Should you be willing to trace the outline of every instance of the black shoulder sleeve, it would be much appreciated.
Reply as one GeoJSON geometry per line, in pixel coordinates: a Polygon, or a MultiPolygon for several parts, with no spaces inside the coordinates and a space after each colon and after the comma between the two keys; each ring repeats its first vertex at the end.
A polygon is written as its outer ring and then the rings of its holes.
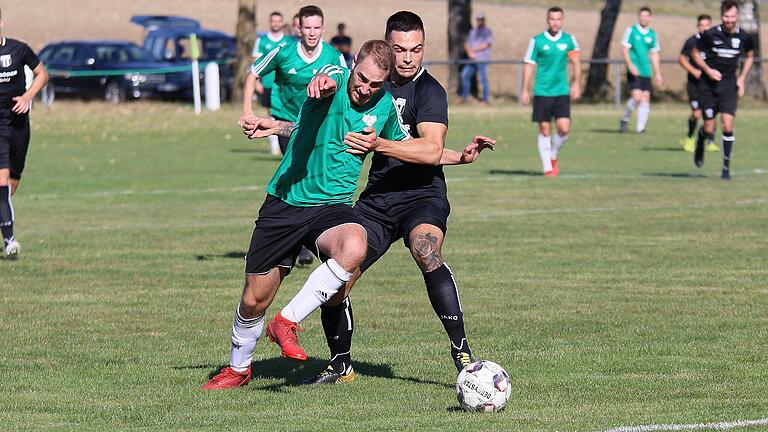
{"type": "Polygon", "coordinates": [[[744,52],[746,53],[750,52],[754,50],[754,43],[753,38],[751,34],[745,32],[744,43],[744,52]]]}
{"type": "Polygon", "coordinates": [[[687,39],[682,48],[681,53],[682,55],[686,56],[690,56],[693,48],[696,46],[697,40],[695,37],[690,37],[692,38],[687,39]]]}
{"type": "Polygon", "coordinates": [[[707,32],[702,33],[700,38],[699,38],[696,46],[699,51],[705,52],[707,49],[711,44],[711,35],[710,31],[705,31],[707,32]]]}
{"type": "Polygon", "coordinates": [[[432,77],[428,76],[429,79],[424,81],[417,95],[417,103],[416,124],[424,122],[429,122],[440,123],[448,125],[448,105],[447,94],[443,87],[432,77]]]}
{"type": "Polygon", "coordinates": [[[20,42],[22,49],[22,60],[23,64],[27,65],[30,69],[34,70],[41,63],[38,57],[26,43],[20,42]]]}

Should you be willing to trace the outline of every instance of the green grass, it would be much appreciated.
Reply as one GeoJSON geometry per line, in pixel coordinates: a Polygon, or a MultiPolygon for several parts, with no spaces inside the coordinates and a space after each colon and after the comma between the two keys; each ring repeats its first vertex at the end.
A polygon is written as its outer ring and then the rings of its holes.
{"type": "MultiPolygon", "coordinates": [[[[243,281],[243,259],[266,183],[277,164],[264,142],[247,142],[235,128],[235,110],[195,117],[187,107],[144,103],[115,108],[97,104],[57,103],[52,111],[34,113],[32,146],[22,187],[14,198],[18,237],[26,249],[18,262],[0,261],[0,430],[452,430],[589,431],[634,424],[707,422],[768,417],[768,268],[768,149],[765,145],[765,110],[743,109],[738,117],[732,182],[719,180],[719,155],[710,153],[702,177],[696,177],[691,158],[676,144],[687,126],[683,105],[654,106],[648,134],[615,135],[618,113],[606,107],[576,107],[574,132],[560,156],[561,177],[554,179],[539,177],[534,128],[527,109],[453,107],[448,146],[458,149],[476,132],[498,137],[498,149],[471,166],[446,168],[453,211],[444,252],[460,284],[467,328],[477,355],[500,363],[512,374],[513,394],[507,411],[494,415],[457,412],[447,340],[429,305],[420,273],[400,243],[365,275],[353,294],[357,324],[353,354],[361,375],[354,385],[307,388],[290,385],[318,370],[327,354],[318,315],[308,318],[301,340],[312,359],[305,366],[280,358],[276,345],[260,342],[255,357],[255,379],[248,387],[229,392],[202,392],[197,388],[228,359],[229,331],[243,281]]],[[[269,317],[297,291],[310,271],[298,268],[284,283],[269,317]]]]}

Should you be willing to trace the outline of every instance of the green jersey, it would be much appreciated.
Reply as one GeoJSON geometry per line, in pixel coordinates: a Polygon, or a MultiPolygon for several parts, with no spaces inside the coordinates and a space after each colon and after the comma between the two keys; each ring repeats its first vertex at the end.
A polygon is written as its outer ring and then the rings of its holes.
{"type": "Polygon", "coordinates": [[[535,36],[530,41],[523,61],[530,64],[536,64],[535,83],[533,92],[535,96],[546,96],[551,97],[569,95],[568,68],[567,70],[569,53],[581,50],[574,36],[560,31],[554,37],[546,31],[535,36]]]}
{"type": "MultiPolygon", "coordinates": [[[[293,40],[281,32],[277,38],[273,38],[272,33],[267,33],[262,36],[257,37],[252,54],[252,55],[257,61],[265,55],[276,48],[281,48],[293,40]]],[[[265,75],[261,75],[260,79],[264,88],[272,88],[274,81],[274,73],[270,73],[265,75]]]]}
{"type": "Polygon", "coordinates": [[[302,107],[286,152],[266,190],[268,194],[275,196],[293,206],[304,207],[334,204],[352,204],[365,156],[356,156],[347,152],[348,147],[342,142],[347,132],[362,132],[366,126],[372,126],[380,137],[391,140],[403,140],[409,137],[403,127],[393,98],[386,90],[382,90],[363,106],[354,106],[348,94],[348,84],[350,73],[348,69],[330,65],[320,70],[337,81],[337,90],[333,96],[323,99],[307,99],[302,107]]]}
{"type": "Polygon", "coordinates": [[[302,50],[300,42],[290,43],[283,47],[277,47],[255,62],[250,69],[253,74],[259,76],[275,72],[275,83],[271,96],[271,113],[274,117],[288,121],[295,122],[306,96],[306,88],[313,77],[323,66],[334,65],[346,67],[346,63],[340,52],[325,42],[321,41],[312,58],[307,57],[302,50]]]}
{"type": "Polygon", "coordinates": [[[635,25],[627,28],[622,39],[622,45],[629,48],[630,60],[637,68],[641,77],[652,77],[652,68],[650,58],[650,53],[660,51],[660,45],[655,31],[649,27],[644,29],[639,23],[635,25]]]}

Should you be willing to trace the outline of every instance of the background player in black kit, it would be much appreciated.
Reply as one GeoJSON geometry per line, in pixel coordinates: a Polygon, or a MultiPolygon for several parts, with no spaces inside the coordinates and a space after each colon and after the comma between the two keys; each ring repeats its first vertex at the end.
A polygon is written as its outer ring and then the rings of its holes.
{"type": "Polygon", "coordinates": [[[425,41],[424,27],[419,15],[403,10],[391,16],[387,23],[385,39],[392,44],[396,54],[396,66],[385,86],[392,94],[404,125],[414,139],[400,142],[379,139],[371,145],[362,134],[349,133],[345,142],[356,155],[375,151],[367,185],[354,208],[368,234],[368,250],[366,259],[345,288],[322,308],[321,319],[332,357],[329,366],[319,374],[304,383],[310,384],[354,381],[350,352],[353,329],[353,317],[351,304],[347,296],[354,282],[387,251],[392,244],[402,238],[422,272],[431,304],[448,334],[451,344],[451,356],[458,370],[472,361],[472,353],[466,338],[463,316],[456,283],[450,268],[443,260],[441,250],[450,209],[442,165],[472,163],[484,148],[492,148],[495,140],[477,135],[462,153],[444,149],[448,120],[447,94],[441,85],[421,66],[425,41]]]}
{"type": "MultiPolygon", "coordinates": [[[[678,62],[687,71],[687,84],[686,88],[689,100],[691,110],[691,114],[688,120],[688,131],[686,139],[683,142],[683,149],[689,152],[693,152],[695,148],[695,133],[698,122],[701,118],[701,111],[699,93],[699,81],[702,74],[701,70],[692,58],[692,53],[703,33],[711,27],[711,17],[708,15],[700,15],[697,20],[697,32],[687,39],[680,53],[678,62]]],[[[707,151],[718,151],[720,148],[710,141],[707,145],[707,151]]]]}
{"type": "Polygon", "coordinates": [[[699,132],[694,155],[694,161],[697,167],[702,167],[704,160],[704,146],[706,141],[713,139],[716,115],[721,114],[723,162],[721,179],[730,180],[730,160],[735,140],[733,123],[737,107],[738,97],[743,96],[746,77],[751,69],[754,61],[753,42],[750,35],[738,28],[738,3],[733,0],[726,0],[721,3],[722,24],[714,27],[703,33],[692,56],[703,72],[699,87],[701,108],[704,116],[704,123],[699,132]],[[738,67],[742,56],[745,58],[741,73],[737,76],[738,67]]]}
{"type": "Polygon", "coordinates": [[[33,51],[23,42],[2,36],[2,14],[0,10],[0,229],[3,239],[3,251],[6,257],[15,258],[21,250],[20,244],[14,237],[14,214],[11,199],[19,184],[24,167],[30,136],[29,112],[32,100],[47,82],[48,75],[43,65],[33,51]],[[30,88],[26,91],[25,65],[34,71],[34,79],[30,88]]]}

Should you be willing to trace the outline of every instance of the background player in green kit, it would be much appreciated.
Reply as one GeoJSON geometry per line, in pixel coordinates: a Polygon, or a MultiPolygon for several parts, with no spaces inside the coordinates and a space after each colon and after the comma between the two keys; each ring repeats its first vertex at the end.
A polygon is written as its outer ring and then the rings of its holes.
{"type": "MultiPolygon", "coordinates": [[[[359,223],[352,204],[365,155],[359,156],[349,153],[344,141],[348,132],[363,133],[375,140],[378,132],[383,139],[402,140],[409,138],[403,128],[393,99],[382,87],[395,62],[393,50],[386,41],[375,40],[364,43],[358,55],[358,61],[353,71],[337,66],[327,66],[321,71],[333,79],[332,84],[305,102],[295,124],[267,118],[249,117],[245,123],[246,134],[252,138],[278,134],[290,137],[290,144],[285,155],[267,188],[267,197],[260,210],[246,259],[246,284],[237,310],[232,330],[230,364],[204,385],[202,389],[221,389],[241,386],[249,383],[253,352],[264,327],[264,314],[274,297],[282,279],[288,274],[302,244],[311,248],[325,262],[311,273],[300,293],[278,314],[278,320],[300,322],[342,288],[365,257],[367,246],[366,230],[359,223]]],[[[288,325],[283,327],[270,325],[266,333],[271,339],[295,337],[296,325],[288,325]]]]}
{"type": "Polygon", "coordinates": [[[655,77],[658,86],[662,86],[663,80],[660,69],[660,45],[656,33],[650,26],[652,15],[650,8],[644,6],[638,10],[638,23],[626,29],[622,41],[623,48],[622,53],[627,69],[627,86],[630,92],[630,97],[627,102],[625,112],[620,122],[620,132],[628,132],[628,123],[635,108],[638,110],[636,130],[639,134],[645,131],[650,111],[650,106],[652,87],[651,78],[655,77]]]}
{"type": "Polygon", "coordinates": [[[557,176],[558,172],[557,160],[558,152],[566,142],[570,128],[570,109],[571,97],[575,100],[580,98],[581,92],[580,84],[581,72],[579,60],[580,56],[580,49],[575,37],[562,31],[564,12],[560,7],[551,7],[547,13],[548,30],[533,37],[530,41],[526,52],[523,81],[522,102],[527,106],[530,102],[528,87],[535,68],[536,73],[535,78],[532,121],[539,123],[538,148],[545,176],[557,176]],[[573,64],[574,77],[570,90],[568,82],[568,61],[573,64]],[[556,132],[553,138],[551,132],[551,118],[555,118],[556,132]]]}
{"type": "MultiPolygon", "coordinates": [[[[257,81],[260,77],[274,73],[275,81],[271,96],[271,114],[275,119],[291,122],[295,122],[306,96],[306,88],[313,76],[324,66],[331,64],[346,67],[342,54],[327,43],[322,40],[324,29],[324,20],[322,10],[315,6],[304,6],[299,12],[302,34],[299,42],[276,48],[266,54],[253,64],[244,86],[243,114],[240,120],[242,126],[246,119],[254,116],[252,109],[252,99],[257,81]]],[[[288,141],[287,137],[279,137],[281,151],[285,154],[288,141]]]]}
{"type": "MultiPolygon", "coordinates": [[[[289,43],[296,43],[291,37],[285,35],[283,31],[284,26],[284,22],[282,14],[278,12],[273,12],[269,18],[269,31],[256,39],[252,55],[254,59],[254,63],[267,54],[277,48],[283,47],[289,43]]],[[[274,73],[262,75],[255,83],[255,91],[259,98],[260,104],[268,110],[271,108],[271,94],[274,81],[274,73]]],[[[282,154],[279,145],[278,137],[272,134],[269,138],[272,155],[282,154]]]]}

